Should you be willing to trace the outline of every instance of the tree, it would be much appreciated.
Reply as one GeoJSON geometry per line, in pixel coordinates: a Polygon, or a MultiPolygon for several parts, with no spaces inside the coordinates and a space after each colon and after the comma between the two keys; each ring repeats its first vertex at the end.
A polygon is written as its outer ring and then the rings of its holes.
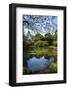
{"type": "Polygon", "coordinates": [[[55,42],[56,40],[57,42],[57,31],[56,31],[53,37],[55,42]]]}
{"type": "Polygon", "coordinates": [[[43,42],[44,38],[41,34],[40,34],[39,33],[34,36],[34,41],[37,41],[42,40],[43,42]]]}
{"type": "Polygon", "coordinates": [[[53,42],[53,36],[49,33],[47,34],[45,34],[45,40],[48,41],[48,42],[50,46],[53,42]]]}

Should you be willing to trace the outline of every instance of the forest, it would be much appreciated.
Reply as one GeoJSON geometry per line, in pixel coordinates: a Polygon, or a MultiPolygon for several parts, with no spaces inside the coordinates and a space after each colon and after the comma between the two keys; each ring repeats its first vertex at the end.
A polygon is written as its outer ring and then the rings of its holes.
{"type": "Polygon", "coordinates": [[[51,48],[57,47],[57,30],[54,35],[52,35],[49,33],[44,35],[44,36],[40,34],[39,33],[34,36],[30,35],[30,33],[29,31],[27,36],[24,35],[24,41],[23,39],[24,43],[24,49],[26,49],[26,47],[49,47],[47,46],[53,47],[51,48]]]}

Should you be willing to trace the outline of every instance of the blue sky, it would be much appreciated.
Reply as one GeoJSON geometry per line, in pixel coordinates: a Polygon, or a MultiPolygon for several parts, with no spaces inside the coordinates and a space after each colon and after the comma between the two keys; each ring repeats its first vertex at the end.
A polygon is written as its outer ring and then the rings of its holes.
{"type": "Polygon", "coordinates": [[[24,34],[27,35],[28,31],[33,35],[35,35],[37,32],[43,35],[44,35],[49,32],[52,34],[54,34],[54,33],[57,29],[57,16],[43,16],[29,15],[24,15],[23,17],[23,21],[27,21],[29,24],[30,25],[24,24],[24,34]]]}

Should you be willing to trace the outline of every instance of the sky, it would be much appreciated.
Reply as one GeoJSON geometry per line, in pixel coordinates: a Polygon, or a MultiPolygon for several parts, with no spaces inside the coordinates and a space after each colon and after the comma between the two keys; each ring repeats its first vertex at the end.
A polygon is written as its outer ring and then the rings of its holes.
{"type": "Polygon", "coordinates": [[[47,16],[33,15],[23,15],[23,23],[24,27],[23,25],[24,29],[24,34],[27,35],[28,31],[33,35],[37,34],[38,33],[43,34],[41,35],[46,35],[44,34],[49,33],[54,34],[54,33],[57,29],[57,16],[47,16]],[[26,22],[27,22],[27,23],[26,24],[26,22]]]}

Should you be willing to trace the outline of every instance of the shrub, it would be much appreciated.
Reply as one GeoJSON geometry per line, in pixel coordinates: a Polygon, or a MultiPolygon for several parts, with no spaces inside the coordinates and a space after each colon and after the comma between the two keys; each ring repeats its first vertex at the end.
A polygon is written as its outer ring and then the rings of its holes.
{"type": "Polygon", "coordinates": [[[44,41],[42,42],[43,46],[48,46],[48,41],[44,41]]]}
{"type": "Polygon", "coordinates": [[[34,41],[43,40],[44,40],[44,39],[43,35],[42,35],[38,33],[39,34],[37,34],[33,37],[34,39],[34,41]]]}
{"type": "Polygon", "coordinates": [[[43,47],[48,46],[48,42],[46,41],[36,41],[35,43],[34,41],[34,46],[39,47],[43,47]]]}
{"type": "Polygon", "coordinates": [[[44,35],[46,36],[44,37],[47,42],[48,40],[48,44],[51,45],[53,44],[53,35],[52,35],[49,33],[44,35]]]}
{"type": "Polygon", "coordinates": [[[51,63],[49,67],[50,71],[53,72],[57,72],[57,64],[55,63],[51,63]]]}
{"type": "Polygon", "coordinates": [[[53,44],[55,46],[57,46],[57,41],[54,41],[53,44]]]}
{"type": "Polygon", "coordinates": [[[35,43],[34,41],[34,46],[39,47],[43,46],[42,45],[42,42],[40,41],[36,41],[35,43]]]}

